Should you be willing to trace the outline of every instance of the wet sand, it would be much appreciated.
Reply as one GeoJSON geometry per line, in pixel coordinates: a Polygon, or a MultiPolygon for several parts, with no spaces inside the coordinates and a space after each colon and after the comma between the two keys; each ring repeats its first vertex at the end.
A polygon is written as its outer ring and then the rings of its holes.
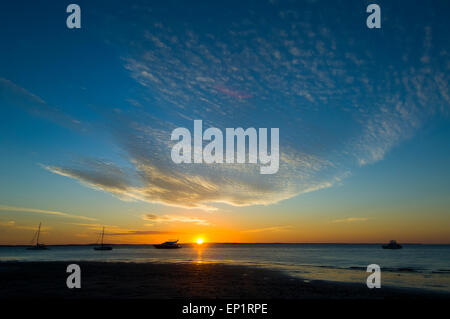
{"type": "Polygon", "coordinates": [[[300,278],[293,278],[280,271],[230,265],[185,263],[181,264],[80,262],[75,262],[0,262],[0,299],[11,298],[40,298],[113,299],[320,299],[324,298],[331,299],[436,298],[450,298],[450,294],[420,290],[382,287],[381,289],[368,289],[365,284],[343,283],[320,281],[306,282],[300,278]],[[66,285],[66,266],[75,263],[81,267],[81,289],[68,289],[66,285]]]}

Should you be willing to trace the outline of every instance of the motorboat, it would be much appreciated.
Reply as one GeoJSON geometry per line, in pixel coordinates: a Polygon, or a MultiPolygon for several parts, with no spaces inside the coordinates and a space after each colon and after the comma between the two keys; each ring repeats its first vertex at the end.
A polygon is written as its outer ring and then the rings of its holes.
{"type": "Polygon", "coordinates": [[[160,249],[175,249],[182,248],[182,247],[179,243],[178,245],[178,240],[174,240],[176,241],[167,241],[161,244],[158,244],[154,245],[155,248],[160,249]]]}
{"type": "Polygon", "coordinates": [[[394,240],[391,240],[389,243],[382,246],[383,249],[400,249],[403,247],[394,240]]]}

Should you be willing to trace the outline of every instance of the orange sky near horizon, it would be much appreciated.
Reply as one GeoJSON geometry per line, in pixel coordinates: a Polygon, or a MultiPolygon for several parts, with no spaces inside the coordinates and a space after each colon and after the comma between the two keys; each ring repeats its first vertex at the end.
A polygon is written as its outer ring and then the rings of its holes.
{"type": "MultiPolygon", "coordinates": [[[[306,220],[302,222],[276,226],[266,225],[258,225],[258,227],[246,227],[240,226],[234,227],[229,223],[223,221],[223,226],[213,224],[209,225],[187,225],[181,222],[163,228],[151,226],[140,227],[139,230],[111,225],[106,225],[105,242],[117,244],[151,244],[163,242],[169,239],[178,239],[184,243],[194,242],[201,237],[206,243],[216,242],[253,243],[382,243],[394,239],[402,243],[449,244],[450,240],[448,229],[450,229],[450,218],[443,220],[427,220],[423,218],[404,220],[399,218],[381,219],[348,218],[329,221],[323,220],[306,220]]],[[[48,244],[88,244],[97,242],[102,225],[98,224],[84,224],[75,225],[57,220],[48,220],[43,223],[41,235],[41,242],[48,244]]],[[[37,227],[37,223],[22,223],[1,221],[0,226],[0,245],[29,245],[37,227]]]]}

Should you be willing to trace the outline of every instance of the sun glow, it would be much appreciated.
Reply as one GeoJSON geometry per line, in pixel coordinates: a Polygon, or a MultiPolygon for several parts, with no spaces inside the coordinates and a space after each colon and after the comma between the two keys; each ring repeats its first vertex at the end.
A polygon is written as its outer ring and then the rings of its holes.
{"type": "Polygon", "coordinates": [[[198,238],[196,241],[197,244],[200,245],[204,243],[204,242],[203,238],[198,238]]]}

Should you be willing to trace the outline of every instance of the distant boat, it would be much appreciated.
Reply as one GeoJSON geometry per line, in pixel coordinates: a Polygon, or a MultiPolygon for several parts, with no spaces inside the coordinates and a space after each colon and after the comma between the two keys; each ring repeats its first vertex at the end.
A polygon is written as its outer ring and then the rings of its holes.
{"type": "Polygon", "coordinates": [[[101,245],[96,247],[94,247],[94,250],[106,251],[109,250],[107,251],[114,249],[110,246],[108,246],[104,245],[104,226],[103,228],[101,238],[101,245]]]}
{"type": "Polygon", "coordinates": [[[33,238],[33,242],[34,241],[34,237],[36,238],[36,242],[33,246],[29,247],[27,247],[27,250],[48,250],[49,248],[45,245],[41,243],[39,243],[40,234],[41,226],[41,222],[38,227],[38,228],[37,232],[33,238]]]}
{"type": "Polygon", "coordinates": [[[400,249],[403,247],[394,240],[392,240],[388,243],[390,244],[386,244],[381,247],[384,249],[400,249]]]}
{"type": "Polygon", "coordinates": [[[178,240],[174,241],[167,241],[161,244],[157,244],[153,246],[156,248],[159,249],[175,249],[182,248],[182,247],[179,243],[178,245],[178,240]]]}

